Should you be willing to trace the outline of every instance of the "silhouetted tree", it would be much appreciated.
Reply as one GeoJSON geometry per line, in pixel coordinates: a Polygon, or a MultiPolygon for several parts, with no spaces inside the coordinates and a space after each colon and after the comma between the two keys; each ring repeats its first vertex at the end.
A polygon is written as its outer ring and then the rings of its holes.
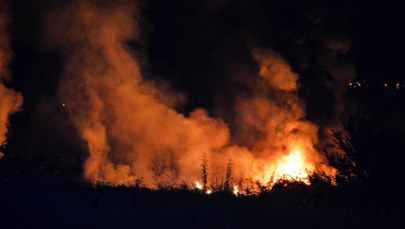
{"type": "Polygon", "coordinates": [[[330,157],[328,158],[332,166],[338,168],[341,173],[353,173],[359,178],[367,178],[374,182],[381,184],[380,182],[394,184],[390,181],[398,181],[404,179],[405,166],[404,155],[398,152],[402,152],[405,146],[404,136],[396,130],[376,123],[363,114],[358,113],[356,114],[341,115],[341,121],[344,131],[333,131],[333,135],[336,147],[345,152],[346,157],[330,157]]]}
{"type": "Polygon", "coordinates": [[[227,163],[226,170],[226,174],[224,186],[224,190],[227,191],[231,191],[232,179],[232,164],[230,159],[227,163]]]}
{"type": "Polygon", "coordinates": [[[207,186],[207,160],[206,153],[204,153],[202,157],[201,170],[201,175],[203,186],[203,191],[206,192],[207,186]]]}

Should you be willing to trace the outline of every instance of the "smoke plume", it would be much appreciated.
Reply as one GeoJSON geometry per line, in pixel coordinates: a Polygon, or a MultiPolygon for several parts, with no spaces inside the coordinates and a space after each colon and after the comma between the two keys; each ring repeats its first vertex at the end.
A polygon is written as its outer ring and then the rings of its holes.
{"type": "MultiPolygon", "coordinates": [[[[8,117],[13,114],[19,110],[22,104],[23,99],[21,94],[11,89],[7,88],[4,84],[4,82],[10,80],[10,75],[8,71],[8,66],[12,58],[13,54],[10,48],[10,39],[8,34],[7,27],[9,23],[10,17],[8,13],[8,6],[5,1],[0,1],[0,144],[5,142],[7,139],[6,135],[8,130],[9,124],[8,117]]],[[[4,156],[2,152],[0,152],[0,158],[4,156]]]]}
{"type": "Polygon", "coordinates": [[[297,170],[293,173],[299,176],[305,176],[301,172],[318,170],[318,169],[330,174],[334,173],[333,169],[322,165],[328,162],[320,155],[314,147],[318,142],[318,126],[305,120],[305,113],[302,103],[298,97],[297,93],[298,85],[298,75],[293,72],[285,60],[284,60],[277,54],[260,50],[253,50],[253,56],[259,66],[259,77],[265,82],[258,80],[253,95],[247,96],[241,96],[236,107],[236,113],[239,121],[238,126],[238,132],[239,140],[242,140],[242,144],[250,146],[251,153],[259,159],[265,158],[265,161],[271,161],[271,163],[264,162],[266,176],[265,181],[269,181],[269,175],[277,177],[280,173],[280,169],[284,166],[284,160],[298,152],[300,158],[298,163],[294,165],[297,170]]]}
{"type": "Polygon", "coordinates": [[[307,22],[311,24],[311,32],[306,34],[301,34],[295,42],[294,48],[299,60],[300,70],[305,73],[306,79],[302,80],[303,87],[301,92],[308,102],[307,106],[308,112],[316,122],[324,128],[340,128],[339,117],[345,110],[345,106],[350,105],[350,101],[346,98],[347,83],[356,77],[356,71],[350,53],[352,44],[348,36],[348,21],[347,23],[348,13],[343,9],[346,4],[342,4],[335,14],[329,13],[324,9],[319,9],[307,14],[306,18],[307,22]]]}
{"type": "Polygon", "coordinates": [[[139,60],[125,42],[137,40],[141,31],[139,23],[140,12],[136,3],[125,1],[110,3],[103,1],[75,1],[50,12],[47,22],[47,40],[64,53],[66,63],[63,79],[60,86],[59,94],[61,101],[66,104],[70,119],[81,137],[87,143],[89,155],[84,166],[84,176],[92,182],[116,185],[131,185],[140,181],[149,188],[157,188],[161,185],[174,186],[185,184],[191,187],[195,181],[201,180],[201,163],[203,154],[207,159],[209,184],[214,187],[224,181],[227,162],[232,161],[232,175],[235,182],[246,185],[245,181],[253,182],[258,181],[264,184],[275,181],[283,175],[289,175],[295,178],[303,178],[317,169],[321,169],[333,176],[333,169],[322,165],[327,161],[313,148],[317,141],[317,126],[305,120],[305,113],[296,93],[298,76],[294,74],[287,63],[278,55],[261,51],[253,51],[253,56],[260,68],[259,76],[253,75],[258,81],[253,95],[239,98],[234,112],[239,121],[238,126],[240,145],[232,145],[230,130],[228,124],[219,119],[210,117],[205,109],[196,109],[187,115],[181,114],[173,108],[176,104],[176,96],[161,90],[159,84],[145,79],[142,75],[143,70],[139,60]]]}

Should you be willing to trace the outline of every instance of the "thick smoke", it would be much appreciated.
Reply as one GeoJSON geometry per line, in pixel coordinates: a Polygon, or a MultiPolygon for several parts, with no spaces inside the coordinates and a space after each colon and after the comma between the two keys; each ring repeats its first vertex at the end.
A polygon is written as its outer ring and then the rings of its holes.
{"type": "Polygon", "coordinates": [[[120,184],[135,183],[135,177],[144,179],[148,186],[152,186],[169,181],[179,182],[191,175],[195,179],[199,172],[199,167],[195,165],[203,154],[218,151],[229,142],[229,132],[226,125],[221,121],[209,118],[205,110],[195,110],[188,118],[174,111],[166,101],[171,101],[170,96],[161,94],[153,84],[142,79],[139,64],[128,50],[124,42],[136,38],[138,31],[136,22],[133,17],[136,12],[136,5],[129,3],[102,5],[89,2],[77,2],[51,15],[49,21],[51,37],[59,46],[66,49],[68,63],[66,67],[66,75],[61,87],[61,100],[66,101],[71,118],[83,139],[87,141],[90,154],[85,166],[85,176],[93,181],[120,184]],[[58,25],[51,24],[56,21],[58,25]]]}
{"type": "MultiPolygon", "coordinates": [[[[13,54],[10,48],[10,39],[7,31],[7,27],[9,23],[10,17],[8,13],[8,6],[4,1],[0,1],[0,143],[4,143],[7,139],[6,135],[8,130],[9,122],[8,120],[9,116],[13,114],[19,110],[22,104],[23,99],[21,94],[11,89],[7,88],[4,84],[4,82],[10,80],[10,75],[8,71],[8,67],[13,55],[13,54]]],[[[4,156],[0,151],[0,158],[4,156]]]]}
{"type": "Polygon", "coordinates": [[[306,14],[306,20],[311,26],[311,32],[306,34],[301,34],[296,37],[293,54],[297,56],[298,68],[303,76],[301,81],[302,85],[300,92],[307,102],[306,104],[307,112],[311,120],[315,122],[322,127],[320,130],[321,148],[325,149],[330,153],[337,153],[339,156],[345,154],[332,145],[334,145],[331,129],[338,130],[343,130],[339,117],[346,112],[351,112],[357,108],[347,96],[347,86],[350,81],[356,77],[356,71],[350,54],[352,45],[348,35],[348,30],[347,13],[344,9],[345,3],[337,7],[335,14],[321,8],[306,14]]]}
{"type": "Polygon", "coordinates": [[[311,26],[310,33],[300,34],[295,38],[293,54],[297,56],[299,69],[305,76],[302,82],[303,86],[301,92],[308,102],[307,109],[312,118],[320,125],[324,128],[340,128],[339,117],[345,110],[345,106],[350,105],[349,100],[345,98],[347,89],[348,82],[356,77],[356,71],[350,56],[351,46],[351,42],[348,36],[348,22],[345,21],[349,15],[344,9],[346,3],[339,6],[334,14],[322,8],[306,13],[306,20],[311,26]]]}
{"type": "MultiPolygon", "coordinates": [[[[233,176],[235,181],[242,183],[244,179],[265,183],[273,181],[283,174],[311,173],[326,161],[313,148],[317,141],[317,126],[304,120],[305,113],[296,94],[298,78],[283,59],[275,54],[255,50],[252,56],[260,67],[259,77],[253,75],[258,81],[256,93],[240,98],[235,108],[235,116],[239,117],[238,129],[241,146],[231,144],[230,129],[224,121],[210,117],[205,109],[196,109],[186,116],[173,109],[176,100],[175,96],[159,90],[160,86],[143,78],[140,63],[125,42],[136,40],[140,32],[140,27],[136,18],[141,16],[136,4],[125,1],[110,3],[103,1],[76,1],[72,4],[64,5],[49,14],[47,39],[64,52],[67,62],[59,92],[60,98],[66,105],[70,118],[82,139],[87,142],[89,155],[84,167],[84,174],[90,181],[118,185],[131,185],[140,180],[148,187],[156,188],[160,185],[176,186],[182,184],[190,185],[201,178],[201,157],[206,154],[208,162],[208,177],[211,185],[219,184],[225,177],[226,165],[228,161],[232,161],[233,176]],[[285,166],[292,162],[294,166],[285,166]]],[[[324,171],[332,175],[333,170],[324,166],[324,171]]]]}

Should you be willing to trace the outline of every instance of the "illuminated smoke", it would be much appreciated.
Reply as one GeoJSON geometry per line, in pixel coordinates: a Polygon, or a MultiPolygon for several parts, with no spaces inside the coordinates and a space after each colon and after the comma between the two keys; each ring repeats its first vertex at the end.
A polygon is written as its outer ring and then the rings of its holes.
{"type": "Polygon", "coordinates": [[[206,155],[208,166],[207,176],[209,181],[209,186],[223,185],[227,161],[232,160],[232,182],[241,184],[240,189],[247,185],[245,180],[258,181],[264,184],[275,181],[283,175],[289,175],[295,178],[300,178],[300,173],[310,174],[317,166],[325,161],[313,147],[317,142],[317,126],[305,121],[305,113],[296,94],[297,78],[284,60],[276,55],[255,51],[253,55],[260,67],[260,76],[262,80],[257,86],[257,92],[253,96],[240,98],[235,114],[239,118],[238,128],[244,137],[241,146],[231,145],[231,137],[228,125],[221,120],[209,117],[207,110],[197,109],[185,116],[172,108],[176,105],[176,96],[160,90],[161,86],[142,77],[140,64],[135,55],[125,43],[130,40],[136,40],[139,35],[140,29],[136,19],[140,14],[136,4],[123,1],[113,3],[85,1],[77,1],[72,4],[63,6],[55,10],[49,15],[47,39],[64,52],[67,61],[64,77],[59,90],[60,99],[65,103],[71,120],[82,138],[87,142],[89,155],[84,167],[84,176],[92,182],[116,185],[130,185],[140,181],[149,188],[157,188],[161,185],[176,186],[183,184],[193,187],[201,180],[201,156],[206,155]],[[278,174],[282,172],[295,174],[278,174]]]}
{"type": "MultiPolygon", "coordinates": [[[[7,31],[7,27],[10,19],[8,12],[8,6],[4,1],[0,1],[0,144],[7,140],[6,134],[7,134],[9,124],[8,120],[9,116],[13,114],[19,110],[22,104],[23,99],[21,94],[11,89],[7,88],[4,84],[4,82],[10,80],[10,75],[8,71],[8,66],[12,58],[13,54],[10,48],[10,41],[9,36],[7,31]]],[[[4,156],[0,151],[0,158],[4,156]]]]}
{"type": "Polygon", "coordinates": [[[264,160],[256,165],[255,178],[264,182],[275,181],[285,175],[291,176],[295,179],[305,179],[313,172],[318,169],[330,174],[334,173],[333,169],[326,167],[320,168],[319,166],[326,163],[325,159],[320,155],[314,147],[318,142],[318,127],[312,123],[305,121],[305,113],[302,104],[297,95],[298,83],[298,75],[292,72],[288,64],[280,57],[277,54],[265,52],[261,50],[254,50],[253,56],[260,66],[259,75],[266,82],[258,81],[253,95],[246,97],[240,97],[237,107],[239,134],[243,143],[249,145],[252,152],[259,160],[264,160]],[[261,179],[256,175],[262,175],[261,179]]]}

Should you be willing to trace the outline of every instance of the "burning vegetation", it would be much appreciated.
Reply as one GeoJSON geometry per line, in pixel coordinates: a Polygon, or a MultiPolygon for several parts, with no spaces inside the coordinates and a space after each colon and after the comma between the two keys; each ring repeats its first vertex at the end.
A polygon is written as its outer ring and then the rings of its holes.
{"type": "Polygon", "coordinates": [[[297,95],[298,84],[298,75],[293,72],[287,62],[276,53],[259,49],[252,50],[252,57],[257,63],[259,70],[258,75],[249,76],[255,79],[256,85],[251,85],[253,93],[236,98],[233,114],[236,118],[234,125],[237,138],[232,137],[229,124],[218,118],[211,117],[208,111],[199,108],[188,114],[179,113],[174,108],[178,102],[176,96],[163,90],[158,83],[145,79],[142,75],[142,67],[137,57],[125,43],[131,40],[136,40],[140,33],[140,26],[134,18],[141,17],[136,4],[124,1],[106,6],[89,1],[76,1],[52,12],[48,18],[48,34],[47,39],[67,56],[63,80],[59,92],[60,98],[68,112],[71,120],[82,139],[87,142],[89,154],[84,166],[84,175],[90,182],[111,185],[134,185],[139,183],[148,188],[155,189],[161,187],[178,187],[185,185],[190,188],[196,188],[208,193],[218,189],[223,185],[236,194],[242,194],[246,188],[254,192],[260,191],[258,186],[270,187],[281,179],[301,181],[309,185],[309,176],[318,171],[332,177],[336,174],[335,169],[327,165],[327,160],[315,149],[318,142],[318,127],[305,119],[304,105],[297,95]],[[203,173],[199,165],[203,154],[203,173]]]}

